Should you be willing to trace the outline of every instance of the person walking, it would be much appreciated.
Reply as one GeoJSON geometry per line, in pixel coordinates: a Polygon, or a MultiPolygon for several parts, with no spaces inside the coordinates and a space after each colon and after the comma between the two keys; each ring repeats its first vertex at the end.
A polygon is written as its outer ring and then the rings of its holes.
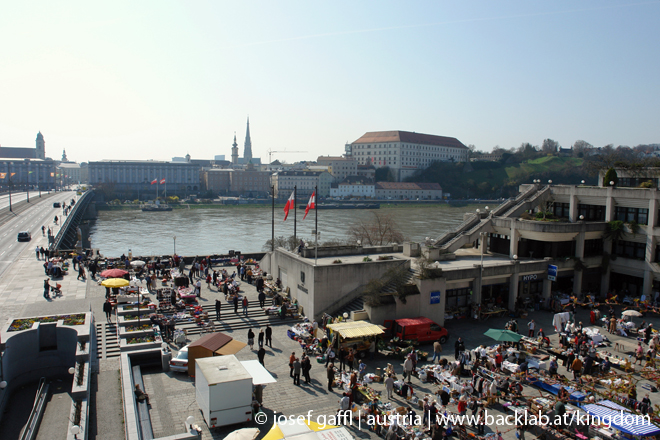
{"type": "Polygon", "coordinates": [[[249,345],[251,350],[253,350],[254,340],[254,333],[251,328],[250,328],[248,332],[248,345],[249,345]]]}
{"type": "Polygon", "coordinates": [[[103,311],[105,312],[106,316],[107,322],[111,323],[111,316],[113,308],[111,303],[110,303],[109,299],[106,299],[103,306],[103,311]]]}
{"type": "Polygon", "coordinates": [[[201,280],[198,280],[195,285],[196,293],[196,295],[197,297],[201,297],[201,280]]]}
{"type": "Polygon", "coordinates": [[[458,360],[460,353],[462,353],[465,349],[465,345],[460,336],[457,341],[455,343],[455,359],[458,360]]]}
{"type": "Polygon", "coordinates": [[[244,295],[243,298],[242,305],[243,309],[243,313],[246,317],[248,314],[248,300],[246,295],[244,295]]]}
{"type": "Polygon", "coordinates": [[[310,372],[312,365],[309,356],[305,355],[303,355],[302,366],[301,364],[303,375],[306,384],[310,384],[311,383],[310,372]]]}
{"type": "Polygon", "coordinates": [[[331,363],[333,363],[333,367],[334,365],[335,353],[333,347],[331,346],[327,348],[326,355],[326,367],[331,363]]]}
{"type": "Polygon", "coordinates": [[[295,358],[293,365],[293,376],[294,382],[293,380],[294,385],[296,385],[300,386],[301,365],[301,364],[298,358],[295,358]]]}
{"type": "Polygon", "coordinates": [[[575,358],[572,363],[571,368],[573,372],[574,381],[575,380],[579,380],[580,377],[583,364],[579,357],[575,357],[575,358]]]}
{"type": "Polygon", "coordinates": [[[335,372],[334,363],[330,363],[327,367],[326,370],[326,374],[328,382],[328,390],[329,392],[333,392],[333,384],[335,376],[335,372]]]}
{"type": "Polygon", "coordinates": [[[265,367],[264,360],[266,352],[263,346],[261,346],[257,353],[259,362],[260,363],[265,367]]]}
{"type": "Polygon", "coordinates": [[[436,359],[440,362],[442,347],[439,341],[435,341],[433,345],[433,354],[432,363],[436,361],[436,359]]]}
{"type": "Polygon", "coordinates": [[[78,263],[78,275],[77,280],[80,280],[81,276],[83,281],[86,280],[84,267],[82,264],[78,263]]]}
{"type": "Polygon", "coordinates": [[[265,294],[262,290],[260,293],[259,291],[258,297],[259,303],[261,308],[264,308],[265,306],[266,295],[265,294]]]}
{"type": "Polygon", "coordinates": [[[36,255],[36,259],[39,260],[40,260],[40,247],[38,246],[36,246],[35,251],[36,255]]]}
{"type": "Polygon", "coordinates": [[[272,329],[269,324],[268,324],[265,331],[265,345],[270,347],[271,349],[272,347],[272,329]]]}
{"type": "Polygon", "coordinates": [[[238,314],[238,295],[234,295],[233,300],[234,310],[235,314],[238,314]]]}
{"type": "Polygon", "coordinates": [[[290,375],[291,378],[293,378],[293,374],[294,368],[293,364],[294,364],[296,358],[295,353],[296,352],[292,352],[289,359],[290,375]]]}
{"type": "Polygon", "coordinates": [[[533,319],[528,323],[528,330],[529,328],[528,337],[533,338],[535,333],[535,323],[533,319]]]}
{"type": "Polygon", "coordinates": [[[45,236],[45,226],[42,225],[41,229],[42,231],[42,236],[45,236]]]}
{"type": "Polygon", "coordinates": [[[391,373],[390,373],[384,382],[385,382],[385,388],[386,386],[388,400],[392,399],[394,383],[394,380],[391,373]]]}
{"type": "Polygon", "coordinates": [[[411,356],[410,357],[410,353],[406,358],[403,365],[404,371],[404,381],[406,377],[407,378],[407,382],[411,384],[411,379],[413,368],[413,364],[411,356]]]}
{"type": "Polygon", "coordinates": [[[260,329],[260,331],[258,335],[258,346],[261,348],[263,348],[264,344],[264,335],[265,337],[264,330],[262,329],[260,329]]]}
{"type": "Polygon", "coordinates": [[[48,278],[44,280],[44,295],[43,293],[44,298],[49,299],[50,299],[50,294],[49,296],[50,287],[49,280],[48,278]]]}
{"type": "Polygon", "coordinates": [[[221,301],[218,299],[216,299],[215,302],[215,308],[216,316],[216,320],[220,321],[221,317],[221,306],[222,308],[221,301]]]}

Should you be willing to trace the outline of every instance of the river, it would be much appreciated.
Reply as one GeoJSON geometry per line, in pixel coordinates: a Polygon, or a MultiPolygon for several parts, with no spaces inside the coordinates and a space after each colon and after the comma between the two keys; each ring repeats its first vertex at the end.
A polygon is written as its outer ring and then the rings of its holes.
{"type": "MultiPolygon", "coordinates": [[[[237,250],[243,253],[260,252],[271,237],[271,208],[266,206],[224,206],[220,208],[205,208],[164,212],[143,212],[139,210],[109,211],[98,211],[98,219],[91,224],[90,233],[92,247],[99,249],[102,255],[109,257],[117,257],[130,251],[135,255],[170,255],[174,250],[181,255],[198,255],[225,254],[230,250],[237,250]]],[[[446,205],[414,205],[408,206],[396,205],[375,210],[319,210],[319,220],[320,242],[340,240],[346,240],[349,226],[361,221],[368,221],[375,212],[391,216],[407,239],[413,241],[423,241],[426,237],[437,238],[444,232],[455,227],[462,222],[464,213],[473,212],[483,205],[472,205],[457,207],[446,205]]],[[[275,207],[275,236],[293,236],[293,211],[285,223],[282,207],[275,207]]],[[[297,236],[311,241],[314,219],[313,210],[303,222],[304,211],[298,210],[297,236]]]]}

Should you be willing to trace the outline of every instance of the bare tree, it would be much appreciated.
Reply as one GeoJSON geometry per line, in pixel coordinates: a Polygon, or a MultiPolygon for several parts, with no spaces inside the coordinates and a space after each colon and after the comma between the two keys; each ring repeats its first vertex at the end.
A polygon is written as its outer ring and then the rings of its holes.
{"type": "Polygon", "coordinates": [[[541,151],[545,154],[556,154],[558,150],[559,146],[558,142],[555,141],[551,139],[545,139],[542,144],[541,151]]]}
{"type": "Polygon", "coordinates": [[[370,221],[361,221],[351,226],[348,231],[348,235],[354,243],[359,240],[363,245],[374,246],[392,243],[400,243],[404,241],[404,236],[397,224],[390,215],[376,212],[372,212],[373,216],[370,221]]]}
{"type": "MultiPolygon", "coordinates": [[[[275,237],[275,244],[274,248],[276,249],[280,247],[284,248],[290,251],[294,251],[298,247],[299,243],[293,235],[288,237],[280,236],[275,237]]],[[[271,251],[271,239],[268,239],[264,245],[263,244],[262,250],[267,251],[271,251]]]]}

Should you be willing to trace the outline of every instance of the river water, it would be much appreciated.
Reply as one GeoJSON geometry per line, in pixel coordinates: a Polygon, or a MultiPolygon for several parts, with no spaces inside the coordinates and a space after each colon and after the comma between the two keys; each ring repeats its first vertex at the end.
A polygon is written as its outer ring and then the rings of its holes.
{"type": "MultiPolygon", "coordinates": [[[[139,210],[109,211],[98,211],[98,219],[91,225],[90,236],[92,247],[99,249],[102,255],[109,257],[117,257],[130,251],[135,255],[170,255],[176,246],[176,252],[181,255],[197,255],[226,254],[228,250],[236,250],[245,253],[263,251],[266,243],[271,237],[271,208],[267,206],[225,206],[217,208],[181,210],[166,212],[143,212],[139,210]]],[[[464,213],[473,211],[483,205],[472,205],[457,207],[446,205],[420,205],[404,206],[399,205],[376,210],[319,210],[319,220],[320,242],[340,240],[346,240],[348,228],[359,221],[369,221],[374,212],[391,216],[408,241],[422,241],[426,237],[437,238],[444,232],[455,227],[462,222],[464,213]]],[[[275,236],[293,236],[293,211],[285,223],[282,207],[275,207],[275,236]]],[[[304,211],[297,210],[297,236],[311,241],[314,219],[313,210],[303,222],[304,211]]]]}

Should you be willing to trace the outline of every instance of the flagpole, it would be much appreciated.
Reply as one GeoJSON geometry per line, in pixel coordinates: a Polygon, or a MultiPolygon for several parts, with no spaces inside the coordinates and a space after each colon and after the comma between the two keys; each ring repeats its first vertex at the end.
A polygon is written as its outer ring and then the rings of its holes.
{"type": "Polygon", "coordinates": [[[274,187],[274,186],[275,185],[271,186],[272,206],[272,223],[271,228],[272,226],[271,243],[271,252],[274,252],[274,247],[275,241],[274,243],[275,225],[274,219],[275,209],[275,208],[274,187]]]}
{"type": "Polygon", "coordinates": [[[318,226],[318,188],[316,185],[314,193],[314,199],[315,221],[315,266],[317,265],[318,251],[318,233],[319,235],[318,226]]]}
{"type": "Polygon", "coordinates": [[[293,205],[294,213],[294,241],[296,246],[298,246],[297,235],[297,228],[296,230],[297,224],[297,185],[294,185],[294,207],[293,205]]]}

